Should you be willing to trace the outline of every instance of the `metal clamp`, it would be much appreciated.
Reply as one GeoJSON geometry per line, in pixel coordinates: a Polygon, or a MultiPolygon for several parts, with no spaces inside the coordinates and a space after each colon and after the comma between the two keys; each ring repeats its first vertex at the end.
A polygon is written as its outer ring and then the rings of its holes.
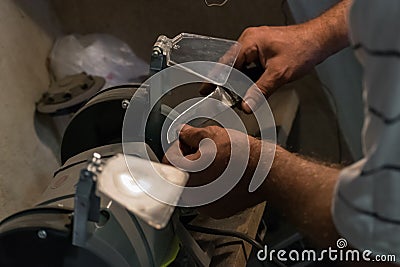
{"type": "Polygon", "coordinates": [[[74,209],[73,232],[72,243],[77,246],[84,247],[88,237],[87,225],[88,221],[97,222],[99,221],[100,211],[100,198],[96,194],[96,188],[97,174],[101,172],[101,167],[102,163],[100,154],[94,153],[92,158],[89,162],[87,168],[81,171],[79,180],[76,187],[75,202],[74,209]]]}
{"type": "Polygon", "coordinates": [[[152,75],[160,71],[165,68],[166,68],[169,53],[172,47],[172,40],[167,37],[164,35],[160,35],[157,40],[153,46],[150,63],[150,74],[152,75]]]}

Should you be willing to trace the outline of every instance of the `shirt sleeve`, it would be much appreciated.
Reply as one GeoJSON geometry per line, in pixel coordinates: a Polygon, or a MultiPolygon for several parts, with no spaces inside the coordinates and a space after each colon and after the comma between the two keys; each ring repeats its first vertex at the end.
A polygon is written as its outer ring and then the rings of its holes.
{"type": "Polygon", "coordinates": [[[350,27],[352,43],[356,53],[364,69],[363,79],[364,87],[365,119],[362,134],[364,158],[341,172],[335,191],[332,210],[334,222],[340,234],[358,249],[370,250],[377,254],[391,254],[396,255],[396,259],[400,261],[400,31],[400,1],[396,0],[377,1],[373,0],[355,0],[350,13],[350,27]]]}

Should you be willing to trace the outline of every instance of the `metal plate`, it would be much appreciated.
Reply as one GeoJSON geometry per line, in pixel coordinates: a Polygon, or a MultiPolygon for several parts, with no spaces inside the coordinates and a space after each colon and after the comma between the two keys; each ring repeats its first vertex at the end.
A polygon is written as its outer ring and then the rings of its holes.
{"type": "Polygon", "coordinates": [[[42,97],[37,104],[37,110],[41,113],[57,115],[62,114],[66,114],[74,112],[100,90],[105,85],[105,79],[101,77],[88,75],[85,73],[74,75],[72,75],[65,78],[52,84],[48,92],[42,95],[42,97]]]}

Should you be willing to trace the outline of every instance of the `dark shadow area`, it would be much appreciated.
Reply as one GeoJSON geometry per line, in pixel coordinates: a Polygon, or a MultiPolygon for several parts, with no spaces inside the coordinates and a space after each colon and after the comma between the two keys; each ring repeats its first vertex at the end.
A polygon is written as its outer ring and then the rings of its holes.
{"type": "Polygon", "coordinates": [[[237,39],[245,28],[252,26],[269,25],[282,25],[285,17],[281,11],[281,1],[277,0],[273,1],[253,0],[250,5],[248,1],[238,1],[228,0],[223,7],[208,7],[203,0],[196,1],[176,0],[155,1],[141,0],[118,0],[114,1],[102,0],[53,0],[54,9],[61,22],[62,30],[66,33],[78,33],[82,34],[102,32],[112,34],[129,44],[134,52],[142,59],[149,61],[152,46],[159,35],[163,34],[171,38],[182,32],[193,33],[230,39],[237,39]]]}
{"type": "Polygon", "coordinates": [[[353,160],[342,134],[336,114],[337,108],[334,103],[329,97],[329,88],[323,88],[316,75],[313,73],[291,84],[296,89],[300,102],[299,109],[293,126],[287,142],[287,148],[291,151],[319,161],[327,163],[350,164],[353,160]]]}
{"type": "Polygon", "coordinates": [[[36,133],[41,143],[48,147],[52,152],[56,159],[60,162],[60,155],[61,137],[58,133],[53,120],[50,115],[42,114],[34,111],[34,125],[36,133]]]}
{"type": "Polygon", "coordinates": [[[20,15],[23,19],[27,16],[31,19],[45,31],[49,36],[53,36],[55,37],[61,35],[60,26],[59,21],[56,15],[52,6],[51,1],[47,0],[37,0],[33,1],[29,0],[15,0],[13,1],[21,10],[20,15]]]}

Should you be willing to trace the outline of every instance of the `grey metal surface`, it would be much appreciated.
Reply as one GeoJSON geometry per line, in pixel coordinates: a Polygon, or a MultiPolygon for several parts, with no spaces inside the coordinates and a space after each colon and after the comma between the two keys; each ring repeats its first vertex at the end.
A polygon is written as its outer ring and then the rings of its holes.
{"type": "MultiPolygon", "coordinates": [[[[162,263],[170,248],[169,247],[174,237],[174,232],[170,223],[164,230],[156,230],[137,218],[119,205],[106,197],[102,196],[100,210],[108,212],[110,217],[105,225],[101,226],[93,222],[87,222],[86,227],[88,234],[84,243],[83,247],[103,258],[113,266],[158,266],[162,263]],[[110,246],[110,244],[121,244],[117,246],[110,246]]],[[[39,202],[40,206],[70,208],[74,208],[74,204],[75,186],[78,181],[80,171],[86,167],[86,161],[95,152],[100,153],[104,159],[122,152],[122,148],[121,144],[113,144],[89,150],[75,156],[67,161],[56,174],[52,182],[44,193],[39,202]]],[[[133,144],[129,151],[136,151],[136,156],[141,153],[144,153],[143,149],[135,149],[135,144],[133,144]]],[[[151,159],[158,160],[147,145],[147,148],[151,159]]]]}
{"type": "Polygon", "coordinates": [[[51,114],[62,112],[66,113],[74,111],[72,110],[67,110],[79,104],[83,103],[98,92],[105,84],[105,79],[101,77],[88,75],[85,73],[80,73],[82,74],[71,75],[59,81],[54,81],[51,85],[48,92],[44,93],[37,104],[37,110],[42,113],[51,114]]]}
{"type": "Polygon", "coordinates": [[[64,162],[73,156],[96,147],[121,142],[123,122],[126,110],[122,105],[122,101],[129,99],[135,94],[136,90],[140,85],[138,84],[128,84],[107,89],[100,92],[87,102],[74,116],[65,131],[62,142],[61,149],[61,161],[64,162]]]}

